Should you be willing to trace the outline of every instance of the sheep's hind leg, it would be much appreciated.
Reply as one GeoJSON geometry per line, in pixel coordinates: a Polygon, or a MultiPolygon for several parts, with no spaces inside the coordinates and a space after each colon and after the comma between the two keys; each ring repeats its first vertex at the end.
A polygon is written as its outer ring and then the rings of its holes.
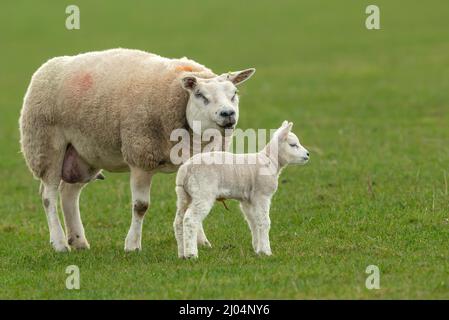
{"type": "Polygon", "coordinates": [[[178,252],[178,258],[184,258],[184,251],[183,228],[183,221],[185,213],[189,205],[191,200],[189,195],[185,191],[183,187],[177,185],[176,189],[177,199],[177,209],[175,219],[173,225],[175,236],[177,242],[178,252]]]}
{"type": "Polygon", "coordinates": [[[125,251],[137,251],[141,250],[141,246],[142,228],[144,217],[149,206],[150,200],[150,190],[152,177],[152,173],[136,168],[131,168],[131,180],[130,178],[132,195],[132,222],[125,241],[125,251]]]}
{"type": "Polygon", "coordinates": [[[240,202],[240,207],[242,211],[250,229],[252,237],[252,245],[255,252],[258,252],[259,248],[259,233],[257,228],[256,221],[257,217],[256,217],[252,207],[251,204],[245,201],[240,202]]]}
{"type": "Polygon", "coordinates": [[[207,215],[212,207],[215,200],[214,198],[210,201],[201,199],[203,200],[199,200],[193,201],[187,210],[184,216],[183,223],[184,254],[184,257],[189,258],[198,258],[198,242],[197,244],[198,230],[199,226],[207,215]]]}
{"type": "Polygon", "coordinates": [[[84,161],[72,144],[68,144],[64,156],[61,177],[63,181],[60,186],[61,206],[64,214],[64,218],[69,245],[77,249],[89,249],[90,246],[85,237],[84,228],[81,219],[79,208],[79,198],[82,188],[90,181],[97,179],[104,179],[99,169],[94,168],[84,161]]]}
{"type": "Polygon", "coordinates": [[[254,214],[258,235],[258,250],[255,252],[259,254],[271,255],[272,253],[270,245],[269,234],[271,223],[269,215],[270,203],[270,199],[261,198],[263,199],[257,199],[256,203],[252,204],[252,210],[254,210],[254,214]]]}
{"type": "Polygon", "coordinates": [[[46,214],[50,237],[50,242],[56,252],[61,252],[70,251],[65,234],[60,221],[57,210],[58,190],[61,180],[61,174],[65,151],[65,141],[59,137],[61,136],[52,132],[52,134],[47,138],[49,139],[46,151],[46,155],[43,162],[46,165],[42,167],[41,182],[41,186],[40,190],[44,209],[46,214]]]}
{"type": "Polygon", "coordinates": [[[51,183],[42,181],[42,188],[41,186],[43,204],[47,219],[50,235],[50,242],[54,249],[58,252],[63,252],[70,251],[65,235],[58,216],[57,208],[58,188],[58,184],[55,182],[51,183]]]}
{"type": "Polygon", "coordinates": [[[88,242],[85,236],[84,229],[81,218],[79,208],[79,198],[82,188],[86,185],[81,183],[71,184],[64,182],[62,182],[60,186],[61,206],[64,214],[64,218],[67,236],[69,245],[76,249],[89,249],[90,247],[88,242]]]}

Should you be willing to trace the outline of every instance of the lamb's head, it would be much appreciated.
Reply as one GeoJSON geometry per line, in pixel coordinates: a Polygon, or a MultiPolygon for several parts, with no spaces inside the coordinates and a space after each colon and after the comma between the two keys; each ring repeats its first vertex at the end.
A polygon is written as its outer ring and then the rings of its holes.
{"type": "Polygon", "coordinates": [[[280,161],[283,165],[292,164],[304,164],[308,162],[309,158],[309,154],[308,150],[303,147],[300,143],[298,138],[291,130],[293,124],[292,122],[284,121],[280,128],[274,133],[273,139],[276,139],[278,148],[278,157],[280,161]]]}
{"type": "Polygon", "coordinates": [[[226,73],[216,77],[208,79],[199,78],[194,76],[187,76],[181,79],[183,88],[189,92],[189,99],[187,104],[186,115],[187,121],[190,127],[196,134],[200,134],[209,129],[218,129],[222,133],[227,129],[233,129],[236,125],[239,115],[239,100],[237,88],[236,86],[248,79],[254,74],[255,69],[245,69],[247,70],[226,73]],[[196,132],[196,128],[193,124],[195,120],[201,123],[201,132],[196,132]]]}

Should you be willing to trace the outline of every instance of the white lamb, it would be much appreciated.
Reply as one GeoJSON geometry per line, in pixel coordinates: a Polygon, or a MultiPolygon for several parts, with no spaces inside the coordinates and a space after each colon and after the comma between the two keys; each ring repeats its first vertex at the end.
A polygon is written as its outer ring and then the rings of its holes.
{"type": "Polygon", "coordinates": [[[198,258],[198,244],[210,246],[209,242],[200,228],[201,223],[208,214],[216,200],[227,199],[234,199],[240,201],[240,206],[252,233],[252,245],[257,254],[271,255],[271,251],[269,239],[270,219],[269,214],[271,199],[277,189],[279,176],[282,169],[289,164],[305,164],[309,158],[309,153],[300,143],[296,135],[290,132],[293,124],[284,121],[281,127],[276,131],[271,140],[260,153],[244,154],[234,154],[226,152],[211,152],[198,154],[191,158],[180,167],[176,178],[177,211],[174,223],[174,229],[178,247],[178,257],[183,258],[198,258]]]}

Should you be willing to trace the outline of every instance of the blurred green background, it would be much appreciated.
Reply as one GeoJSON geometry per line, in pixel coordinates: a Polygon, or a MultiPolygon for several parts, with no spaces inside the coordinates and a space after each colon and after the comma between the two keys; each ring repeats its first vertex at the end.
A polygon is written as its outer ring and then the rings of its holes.
{"type": "Polygon", "coordinates": [[[449,110],[449,2],[443,0],[413,1],[379,0],[235,1],[20,1],[2,1],[0,8],[0,298],[98,298],[308,298],[420,298],[449,298],[449,198],[448,194],[449,110]],[[107,174],[107,181],[93,183],[82,193],[81,210],[91,251],[55,254],[49,246],[47,224],[38,193],[38,182],[32,179],[19,152],[18,119],[23,97],[33,72],[49,58],[115,47],[137,48],[170,57],[188,56],[220,73],[255,66],[257,75],[241,87],[240,128],[276,128],[285,118],[294,122],[294,130],[311,153],[311,161],[307,166],[286,168],[271,209],[273,257],[259,258],[252,252],[249,231],[234,202],[229,213],[218,204],[205,222],[205,230],[214,248],[201,250],[199,261],[178,261],[172,227],[175,210],[174,175],[158,175],[153,183],[151,206],[144,226],[143,251],[137,254],[124,254],[123,244],[130,221],[130,195],[127,174],[107,174]],[[79,5],[81,13],[81,30],[65,29],[65,7],[71,4],[79,5]],[[381,30],[367,30],[365,9],[370,3],[380,6],[381,30]],[[81,269],[81,290],[67,290],[65,268],[73,263],[81,269]],[[368,290],[365,285],[367,265],[378,265],[381,275],[380,290],[368,290]]]}

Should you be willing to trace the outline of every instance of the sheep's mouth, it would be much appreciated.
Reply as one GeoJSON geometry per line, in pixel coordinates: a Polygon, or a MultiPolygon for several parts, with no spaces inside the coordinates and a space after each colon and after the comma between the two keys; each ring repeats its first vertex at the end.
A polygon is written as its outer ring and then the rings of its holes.
{"type": "Polygon", "coordinates": [[[221,128],[226,129],[234,129],[235,125],[236,124],[230,123],[226,123],[228,124],[220,125],[219,125],[221,128]]]}

